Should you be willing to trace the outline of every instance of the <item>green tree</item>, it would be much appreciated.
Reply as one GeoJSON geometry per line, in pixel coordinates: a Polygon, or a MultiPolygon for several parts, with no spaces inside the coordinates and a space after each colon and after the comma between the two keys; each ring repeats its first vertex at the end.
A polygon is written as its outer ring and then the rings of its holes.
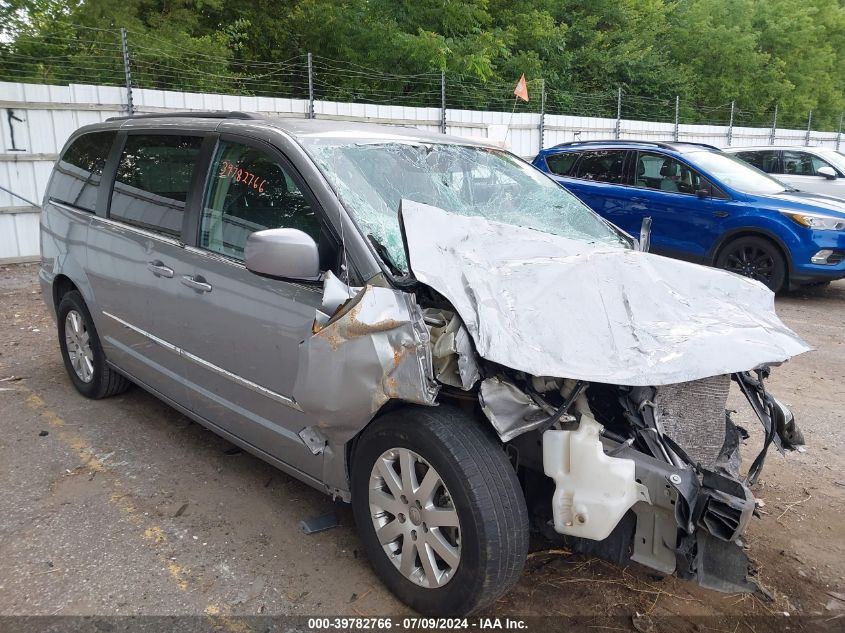
{"type": "Polygon", "coordinates": [[[455,107],[508,109],[513,106],[512,88],[520,74],[526,73],[533,101],[517,105],[521,112],[535,110],[540,79],[545,80],[549,111],[615,117],[617,87],[623,90],[623,117],[672,119],[675,94],[681,97],[683,122],[726,122],[731,101],[737,102],[739,122],[767,124],[777,103],[782,125],[804,126],[809,109],[820,127],[834,128],[845,105],[845,78],[839,71],[845,63],[845,0],[254,0],[246,4],[240,0],[6,0],[0,4],[0,79],[55,83],[85,82],[121,85],[124,81],[118,29],[127,28],[134,80],[140,87],[304,98],[307,93],[306,52],[314,54],[314,90],[318,99],[438,106],[440,99],[440,71],[447,73],[447,100],[455,107]]]}

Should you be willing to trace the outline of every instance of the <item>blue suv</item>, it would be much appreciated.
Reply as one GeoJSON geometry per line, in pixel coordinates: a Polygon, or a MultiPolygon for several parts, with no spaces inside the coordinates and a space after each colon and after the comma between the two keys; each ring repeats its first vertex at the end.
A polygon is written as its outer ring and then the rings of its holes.
{"type": "Polygon", "coordinates": [[[784,288],[845,278],[845,200],[792,189],[739,159],[708,145],[678,142],[590,141],[566,143],[540,151],[532,164],[553,177],[603,217],[629,233],[638,235],[644,218],[652,217],[651,250],[660,254],[723,268],[761,281],[775,292],[784,288]]]}

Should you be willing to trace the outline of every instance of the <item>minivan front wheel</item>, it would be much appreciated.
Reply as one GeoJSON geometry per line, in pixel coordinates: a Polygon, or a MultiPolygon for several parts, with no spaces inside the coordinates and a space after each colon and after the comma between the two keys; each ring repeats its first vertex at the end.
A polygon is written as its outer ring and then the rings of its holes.
{"type": "Polygon", "coordinates": [[[352,465],[352,505],[358,529],[372,566],[388,587],[405,603],[424,615],[467,615],[488,605],[510,589],[519,578],[528,550],[528,520],[524,497],[513,468],[496,438],[475,419],[443,404],[437,408],[409,407],[388,412],[368,427],[357,442],[352,465]]]}
{"type": "Polygon", "coordinates": [[[57,322],[59,343],[66,370],[76,389],[87,398],[98,399],[118,394],[126,390],[130,385],[129,381],[107,365],[104,353],[96,330],[87,307],[80,293],[74,290],[63,295],[57,308],[57,322]]]}
{"type": "Polygon", "coordinates": [[[744,236],[731,241],[722,248],[716,260],[717,267],[754,279],[761,282],[774,292],[780,291],[786,282],[787,268],[785,259],[776,245],[766,238],[757,236],[744,236]]]}

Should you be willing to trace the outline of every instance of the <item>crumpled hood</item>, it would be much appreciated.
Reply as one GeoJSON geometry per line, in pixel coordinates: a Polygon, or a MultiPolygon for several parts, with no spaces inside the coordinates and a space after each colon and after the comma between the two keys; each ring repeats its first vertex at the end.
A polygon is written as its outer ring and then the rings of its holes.
{"type": "Polygon", "coordinates": [[[401,210],[411,270],[416,279],[444,295],[460,314],[482,358],[531,374],[634,386],[673,384],[779,363],[812,348],[780,321],[774,310],[774,294],[758,282],[723,271],[637,251],[585,243],[521,227],[451,213],[434,207],[403,199],[401,210]]]}

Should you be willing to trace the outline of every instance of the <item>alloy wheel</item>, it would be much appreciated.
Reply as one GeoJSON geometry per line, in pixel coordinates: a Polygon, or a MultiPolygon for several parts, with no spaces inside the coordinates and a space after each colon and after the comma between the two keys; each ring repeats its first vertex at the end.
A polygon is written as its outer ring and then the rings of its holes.
{"type": "Polygon", "coordinates": [[[769,251],[756,245],[748,244],[739,247],[727,254],[724,269],[760,281],[767,285],[770,283],[775,266],[774,259],[769,251]]]}
{"type": "Polygon", "coordinates": [[[384,452],[374,463],[369,482],[369,497],[370,513],[377,537],[389,559],[405,578],[421,587],[436,588],[443,586],[453,578],[461,560],[461,535],[459,518],[450,494],[438,472],[418,454],[405,448],[394,448],[384,452]]]}
{"type": "Polygon", "coordinates": [[[91,382],[94,373],[93,358],[93,353],[90,343],[90,337],[81,314],[77,311],[72,309],[66,314],[64,332],[67,351],[71,365],[78,378],[86,383],[91,382]]]}

